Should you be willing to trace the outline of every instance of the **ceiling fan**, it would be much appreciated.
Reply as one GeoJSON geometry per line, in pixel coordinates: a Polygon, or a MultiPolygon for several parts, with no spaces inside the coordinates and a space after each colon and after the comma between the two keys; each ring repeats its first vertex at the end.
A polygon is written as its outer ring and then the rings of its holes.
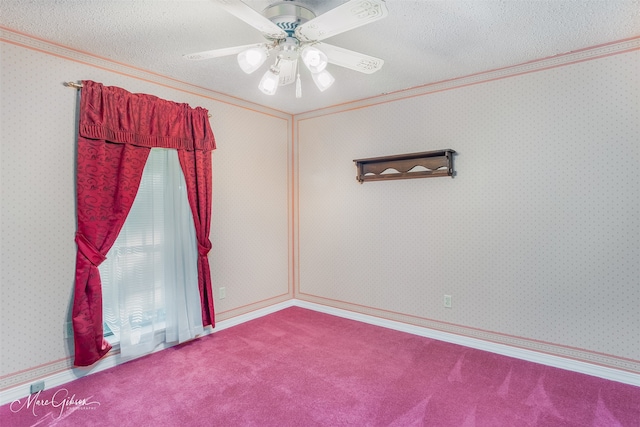
{"type": "Polygon", "coordinates": [[[239,66],[245,73],[250,74],[259,69],[272,53],[276,56],[275,62],[264,74],[258,86],[261,91],[269,96],[275,94],[278,87],[296,82],[296,97],[301,98],[301,84],[298,64],[300,58],[311,74],[314,82],[320,91],[324,91],[334,83],[335,79],[326,69],[328,63],[364,73],[370,74],[380,69],[385,61],[381,59],[325,43],[320,41],[330,37],[379,20],[387,16],[388,11],[384,0],[351,0],[316,17],[313,11],[296,1],[280,1],[269,6],[261,13],[239,0],[212,0],[225,10],[260,31],[267,41],[259,43],[206,51],[184,55],[188,60],[201,60],[237,54],[239,66]]]}

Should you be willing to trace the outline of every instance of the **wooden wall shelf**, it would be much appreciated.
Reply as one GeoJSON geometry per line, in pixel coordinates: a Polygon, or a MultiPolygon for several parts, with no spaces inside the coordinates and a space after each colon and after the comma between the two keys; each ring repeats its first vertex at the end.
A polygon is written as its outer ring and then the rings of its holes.
{"type": "Polygon", "coordinates": [[[357,169],[357,180],[361,183],[368,181],[376,181],[402,179],[453,176],[453,155],[456,151],[449,149],[423,152],[352,160],[356,163],[357,169]]]}

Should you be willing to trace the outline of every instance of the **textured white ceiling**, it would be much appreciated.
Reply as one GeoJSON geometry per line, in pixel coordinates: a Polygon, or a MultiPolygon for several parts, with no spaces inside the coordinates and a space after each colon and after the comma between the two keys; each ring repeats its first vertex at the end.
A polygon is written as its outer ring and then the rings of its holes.
{"type": "MultiPolygon", "coordinates": [[[[293,85],[281,87],[274,96],[263,95],[256,87],[263,71],[246,76],[238,67],[235,56],[199,61],[186,61],[182,54],[265,41],[259,32],[207,0],[177,1],[139,0],[0,0],[0,25],[63,45],[286,112],[294,114],[511,65],[640,35],[640,0],[500,0],[446,1],[386,0],[390,14],[387,18],[328,39],[328,43],[384,59],[385,63],[381,71],[368,75],[329,64],[329,68],[337,82],[322,94],[316,89],[309,75],[302,72],[303,98],[295,99],[293,85]]],[[[320,15],[344,0],[299,0],[320,15]]],[[[265,0],[245,0],[247,4],[259,11],[275,1],[265,0]]],[[[69,80],[79,80],[84,76],[69,76],[69,80]]]]}

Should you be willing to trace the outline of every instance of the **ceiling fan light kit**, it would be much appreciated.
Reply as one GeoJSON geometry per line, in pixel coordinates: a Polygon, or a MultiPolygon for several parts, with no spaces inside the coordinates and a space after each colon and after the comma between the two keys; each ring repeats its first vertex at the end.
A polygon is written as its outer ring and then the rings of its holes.
{"type": "Polygon", "coordinates": [[[258,86],[259,89],[264,93],[268,95],[274,95],[279,85],[280,81],[280,70],[279,66],[280,58],[278,58],[275,63],[263,76],[258,86]]]}
{"type": "Polygon", "coordinates": [[[328,63],[327,55],[318,49],[311,46],[308,46],[302,49],[301,55],[303,62],[308,69],[313,73],[319,73],[325,69],[328,63]]]}
{"type": "Polygon", "coordinates": [[[262,65],[266,60],[269,55],[266,47],[262,46],[250,48],[238,54],[237,58],[239,65],[243,71],[247,74],[251,74],[252,73],[262,66],[262,65]]]}
{"type": "Polygon", "coordinates": [[[318,88],[321,92],[325,91],[327,89],[334,83],[335,79],[327,70],[320,71],[322,72],[312,74],[312,78],[314,82],[318,88]]]}
{"type": "Polygon", "coordinates": [[[201,60],[236,54],[239,66],[246,74],[251,74],[262,66],[272,51],[276,52],[276,61],[265,73],[261,79],[258,88],[267,95],[274,95],[280,86],[296,83],[296,97],[301,98],[301,83],[298,64],[300,58],[311,74],[313,81],[321,92],[328,89],[336,80],[326,68],[329,63],[364,73],[369,74],[381,69],[384,60],[321,42],[327,38],[379,20],[387,16],[388,11],[384,0],[351,0],[319,16],[309,9],[294,1],[283,1],[272,4],[261,13],[256,11],[240,0],[212,0],[225,10],[261,32],[268,42],[213,50],[184,55],[188,60],[201,60]]]}

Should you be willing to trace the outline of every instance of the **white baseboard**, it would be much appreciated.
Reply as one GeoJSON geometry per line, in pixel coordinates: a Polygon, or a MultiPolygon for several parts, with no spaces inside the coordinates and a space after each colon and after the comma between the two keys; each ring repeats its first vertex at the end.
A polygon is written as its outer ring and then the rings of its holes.
{"type": "MultiPolygon", "coordinates": [[[[640,386],[640,375],[628,372],[552,355],[435,330],[323,305],[300,300],[292,299],[225,320],[217,322],[215,329],[207,329],[205,335],[211,334],[281,310],[293,306],[299,307],[416,335],[426,337],[524,360],[636,386],[640,386]]],[[[28,384],[23,384],[0,391],[0,406],[25,397],[30,394],[30,384],[39,381],[44,381],[46,389],[60,386],[82,377],[114,367],[129,360],[122,360],[118,352],[102,359],[90,368],[73,368],[37,379],[33,380],[28,384]]],[[[171,346],[165,345],[157,348],[154,352],[160,351],[171,346]]]]}
{"type": "MultiPolygon", "coordinates": [[[[134,359],[130,359],[123,360],[117,351],[100,360],[89,368],[72,368],[32,380],[27,383],[8,388],[0,393],[0,406],[28,396],[30,393],[30,385],[35,382],[44,381],[45,385],[45,389],[48,389],[63,385],[87,375],[93,374],[119,365],[134,359]]],[[[217,322],[215,328],[205,328],[205,332],[202,336],[209,335],[257,318],[267,315],[294,305],[294,300],[288,300],[283,302],[260,309],[225,320],[217,322]]],[[[152,352],[154,353],[165,349],[171,347],[171,345],[160,345],[152,352]]]]}
{"type": "Polygon", "coordinates": [[[524,360],[619,382],[636,386],[640,386],[640,375],[633,373],[548,354],[506,345],[435,330],[377,317],[305,301],[295,300],[293,305],[300,307],[357,321],[434,339],[524,360]]]}

